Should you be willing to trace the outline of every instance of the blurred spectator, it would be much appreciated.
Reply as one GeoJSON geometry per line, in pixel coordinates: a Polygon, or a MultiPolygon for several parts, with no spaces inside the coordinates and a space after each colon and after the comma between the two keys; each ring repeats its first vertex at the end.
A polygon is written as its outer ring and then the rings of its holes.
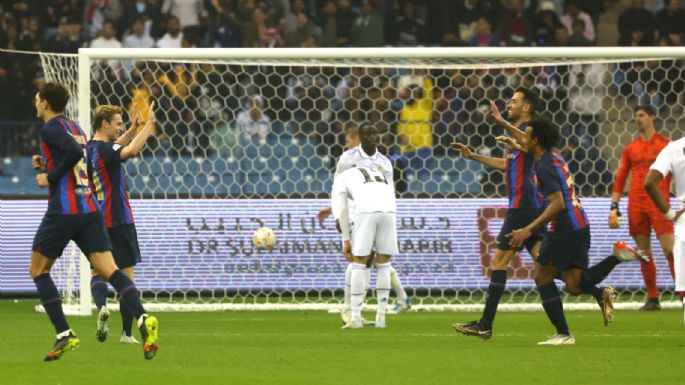
{"type": "Polygon", "coordinates": [[[4,1],[3,3],[5,11],[14,15],[15,20],[20,20],[29,18],[29,17],[38,15],[43,10],[40,3],[36,1],[18,0],[12,1],[4,1]]]}
{"type": "Polygon", "coordinates": [[[536,10],[538,14],[544,10],[551,10],[558,18],[563,15],[564,7],[564,0],[543,0],[537,2],[537,8],[536,10]]]}
{"type": "Polygon", "coordinates": [[[390,24],[389,44],[402,47],[418,46],[426,44],[425,35],[425,23],[417,14],[415,2],[410,0],[405,2],[402,8],[402,14],[395,17],[390,24]]]}
{"type": "Polygon", "coordinates": [[[37,17],[32,17],[28,19],[28,28],[20,35],[18,49],[26,51],[43,51],[43,36],[40,30],[40,25],[39,21],[37,17]]]}
{"type": "Polygon", "coordinates": [[[586,29],[585,22],[581,19],[574,19],[572,26],[572,33],[569,38],[569,46],[575,46],[579,47],[584,46],[591,46],[592,42],[586,38],[584,34],[586,29]]]}
{"type": "Polygon", "coordinates": [[[154,48],[154,41],[146,31],[145,26],[145,21],[142,17],[135,20],[132,25],[130,33],[124,38],[123,44],[124,48],[154,48]]]}
{"type": "Polygon", "coordinates": [[[444,45],[445,38],[449,35],[450,40],[455,40],[459,41],[463,38],[468,39],[471,35],[462,35],[460,32],[460,22],[455,23],[460,15],[464,15],[461,6],[463,2],[459,2],[448,0],[433,0],[427,3],[426,22],[426,32],[427,44],[432,45],[444,45]]]}
{"type": "Polygon", "coordinates": [[[123,15],[120,21],[120,29],[124,32],[131,28],[136,20],[141,19],[144,21],[145,35],[155,38],[160,38],[163,27],[161,0],[129,0],[125,2],[123,9],[123,15]]]}
{"type": "Polygon", "coordinates": [[[247,138],[256,139],[266,139],[266,137],[271,131],[271,121],[269,117],[263,113],[264,107],[264,102],[261,96],[256,95],[251,98],[250,103],[247,109],[239,112],[236,118],[236,123],[235,123],[237,132],[247,138]]]}
{"type": "Polygon", "coordinates": [[[282,6],[284,15],[283,15],[285,23],[285,30],[290,31],[296,29],[298,25],[298,14],[303,12],[309,16],[307,12],[306,5],[304,0],[275,0],[277,1],[281,1],[282,6]]]}
{"type": "Polygon", "coordinates": [[[583,20],[585,27],[583,34],[593,44],[596,38],[596,34],[593,21],[589,14],[586,13],[581,10],[575,0],[568,0],[566,4],[566,12],[560,19],[561,23],[565,26],[570,36],[573,34],[573,24],[574,20],[583,20]]]}
{"type": "Polygon", "coordinates": [[[555,41],[556,28],[563,26],[555,12],[555,7],[552,1],[547,0],[542,3],[540,10],[536,16],[534,26],[535,24],[535,43],[539,46],[547,46],[554,45],[555,41]]]}
{"type": "Polygon", "coordinates": [[[305,12],[299,11],[297,14],[297,20],[295,28],[291,30],[286,30],[285,41],[287,47],[301,47],[305,45],[312,45],[312,38],[313,40],[314,46],[320,46],[321,42],[321,29],[309,21],[309,18],[305,12]]]}
{"type": "MultiPolygon", "coordinates": [[[[114,24],[114,22],[110,20],[106,20],[103,24],[99,37],[91,41],[90,46],[92,48],[108,48],[112,49],[121,48],[122,46],[121,42],[116,39],[116,30],[114,24]]],[[[114,72],[116,74],[120,66],[120,62],[117,60],[108,60],[107,63],[114,72]]]]}
{"type": "Polygon", "coordinates": [[[177,17],[184,35],[188,35],[193,42],[196,42],[200,40],[202,33],[202,20],[208,16],[204,6],[203,0],[164,0],[162,8],[162,13],[171,16],[177,17]]]}
{"type": "Polygon", "coordinates": [[[336,4],[334,0],[327,0],[322,9],[321,29],[322,33],[321,45],[324,47],[338,47],[338,17],[337,12],[338,12],[336,4]]]}
{"type": "Polygon", "coordinates": [[[9,24],[3,34],[0,38],[0,47],[4,49],[15,50],[19,49],[19,34],[17,26],[14,24],[9,24]]]}
{"type": "Polygon", "coordinates": [[[122,15],[123,10],[119,0],[86,0],[84,18],[86,29],[89,37],[93,38],[97,37],[100,32],[104,27],[105,21],[109,20],[111,21],[118,20],[122,15]]]}
{"type": "Polygon", "coordinates": [[[354,22],[358,16],[352,9],[350,0],[337,0],[337,16],[336,20],[337,32],[337,47],[345,47],[351,45],[351,32],[353,28],[354,22]]]}
{"type": "Polygon", "coordinates": [[[397,134],[400,145],[400,153],[404,166],[418,174],[427,172],[428,164],[433,146],[432,118],[433,112],[433,81],[421,70],[412,70],[413,74],[399,78],[397,86],[399,98],[404,101],[404,105],[401,109],[397,126],[397,134]]]}
{"type": "Polygon", "coordinates": [[[230,16],[226,14],[221,15],[219,23],[212,32],[210,40],[213,47],[218,48],[232,48],[241,46],[241,38],[237,30],[230,25],[230,16]]]}
{"type": "Polygon", "coordinates": [[[679,0],[668,0],[665,7],[656,15],[656,23],[659,34],[660,44],[675,46],[685,45],[685,11],[681,8],[679,0]]]}
{"type": "Polygon", "coordinates": [[[116,39],[116,29],[114,25],[114,22],[110,20],[106,20],[103,24],[102,29],[100,32],[99,37],[91,41],[90,48],[122,48],[122,43],[116,39]]]}
{"type": "Polygon", "coordinates": [[[384,45],[385,4],[381,4],[378,8],[369,0],[362,0],[362,4],[361,8],[362,12],[355,20],[351,33],[352,45],[356,47],[379,47],[384,45]]]}
{"type": "Polygon", "coordinates": [[[620,14],[618,22],[619,38],[618,44],[624,46],[642,46],[654,44],[654,17],[652,13],[644,8],[644,0],[632,0],[631,7],[625,10],[620,14]]]}
{"type": "Polygon", "coordinates": [[[242,12],[247,12],[245,20],[241,19],[239,15],[232,13],[228,19],[229,26],[235,29],[241,37],[242,41],[242,47],[246,48],[267,47],[278,47],[284,45],[283,39],[277,29],[267,25],[267,16],[262,8],[258,7],[245,7],[242,12]]]}
{"type": "Polygon", "coordinates": [[[167,21],[166,33],[155,43],[156,47],[161,48],[180,48],[183,37],[183,33],[181,31],[179,20],[176,16],[170,16],[167,21]]]}
{"type": "Polygon", "coordinates": [[[568,82],[569,96],[569,102],[568,111],[584,116],[594,116],[600,113],[602,108],[602,101],[607,88],[603,85],[606,69],[605,64],[576,64],[569,67],[569,78],[568,82]]]}
{"type": "Polygon", "coordinates": [[[52,0],[56,15],[61,19],[63,17],[67,17],[68,22],[72,25],[75,24],[79,24],[83,29],[84,13],[84,0],[52,0]]]}
{"type": "Polygon", "coordinates": [[[664,99],[660,89],[660,84],[670,85],[670,82],[665,82],[666,78],[666,72],[659,61],[655,60],[633,63],[633,67],[626,73],[626,78],[632,86],[632,93],[637,99],[638,105],[648,105],[653,107],[657,112],[662,106],[664,99]]]}
{"type": "Polygon", "coordinates": [[[473,47],[490,47],[499,46],[499,41],[498,37],[491,32],[491,26],[489,21],[484,16],[478,19],[476,26],[476,33],[471,37],[469,41],[469,45],[473,47]]]}
{"type": "Polygon", "coordinates": [[[68,24],[67,18],[63,16],[63,20],[59,24],[56,34],[50,38],[46,44],[45,50],[50,52],[65,53],[76,53],[83,43],[80,38],[80,25],[72,25],[68,24]],[[77,28],[75,34],[71,31],[75,28],[77,28]]]}
{"type": "MultiPolygon", "coordinates": [[[[154,48],[154,41],[150,36],[146,34],[145,27],[145,22],[143,17],[140,17],[133,22],[130,33],[124,38],[123,45],[124,48],[154,48]]],[[[134,66],[134,62],[131,60],[123,60],[122,65],[127,77],[130,74],[134,66]]]]}
{"type": "Polygon", "coordinates": [[[568,30],[563,26],[559,26],[555,31],[555,38],[554,45],[557,46],[563,47],[564,46],[570,46],[570,35],[568,30]]]}
{"type": "Polygon", "coordinates": [[[601,13],[605,11],[605,6],[604,1],[590,0],[575,0],[578,7],[582,12],[587,13],[591,17],[593,24],[594,30],[597,31],[597,27],[599,22],[599,17],[601,13]]]}
{"type": "Polygon", "coordinates": [[[532,40],[532,29],[525,11],[523,0],[511,0],[509,9],[504,16],[501,33],[500,36],[502,44],[508,46],[529,46],[532,40]]]}
{"type": "Polygon", "coordinates": [[[239,135],[234,128],[232,128],[225,118],[217,121],[217,125],[210,135],[210,141],[212,149],[217,153],[220,158],[227,160],[233,160],[243,155],[240,145],[239,135]]]}

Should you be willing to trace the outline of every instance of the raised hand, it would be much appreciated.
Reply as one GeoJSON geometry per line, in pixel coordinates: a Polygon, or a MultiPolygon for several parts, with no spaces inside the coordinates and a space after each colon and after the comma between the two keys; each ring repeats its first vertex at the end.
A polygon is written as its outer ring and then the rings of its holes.
{"type": "Polygon", "coordinates": [[[467,145],[459,142],[454,142],[450,144],[452,148],[460,152],[462,156],[468,159],[470,159],[473,157],[474,153],[467,145]]]}
{"type": "Polygon", "coordinates": [[[490,101],[490,109],[491,115],[496,122],[499,123],[506,122],[506,121],[502,116],[499,110],[499,109],[494,101],[490,101]]]}

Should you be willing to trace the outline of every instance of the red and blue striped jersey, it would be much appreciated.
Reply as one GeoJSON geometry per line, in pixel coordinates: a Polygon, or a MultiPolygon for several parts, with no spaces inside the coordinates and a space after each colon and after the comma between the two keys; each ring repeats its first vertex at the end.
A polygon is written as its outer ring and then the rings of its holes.
{"type": "MultiPolygon", "coordinates": [[[[535,170],[533,157],[526,153],[518,150],[508,150],[506,156],[506,181],[509,200],[509,209],[521,209],[544,208],[544,200],[535,181],[534,174],[535,170]]],[[[524,131],[528,123],[524,122],[518,128],[524,131]]]]}
{"type": "Polygon", "coordinates": [[[126,180],[121,158],[121,151],[123,147],[116,143],[94,140],[89,143],[88,149],[89,155],[89,162],[88,173],[91,179],[92,187],[104,217],[106,228],[110,228],[135,223],[129,201],[126,180]]]}
{"type": "Polygon", "coordinates": [[[547,151],[536,163],[536,178],[541,190],[546,197],[558,191],[562,193],[565,205],[565,209],[554,219],[550,223],[549,232],[567,232],[579,230],[589,226],[589,221],[579,199],[576,195],[574,185],[573,178],[563,157],[557,152],[547,151]]]}
{"type": "Polygon", "coordinates": [[[90,189],[87,172],[87,155],[86,151],[87,137],[78,124],[62,115],[60,115],[45,123],[41,128],[40,137],[40,150],[46,166],[46,170],[49,175],[58,167],[67,156],[67,151],[74,148],[81,148],[83,152],[82,156],[74,166],[68,165],[69,169],[53,183],[51,182],[49,188],[49,202],[46,214],[85,214],[94,212],[99,209],[90,189]]]}

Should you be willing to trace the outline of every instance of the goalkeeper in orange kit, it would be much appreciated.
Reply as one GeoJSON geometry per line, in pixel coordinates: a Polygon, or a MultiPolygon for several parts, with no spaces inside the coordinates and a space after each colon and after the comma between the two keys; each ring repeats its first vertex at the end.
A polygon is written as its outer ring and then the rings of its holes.
{"type": "MultiPolygon", "coordinates": [[[[623,192],[628,174],[632,172],[628,201],[629,233],[635,240],[638,249],[645,250],[650,256],[650,263],[641,264],[642,275],[647,289],[647,302],[639,309],[644,311],[661,309],[656,280],[656,268],[652,253],[650,241],[651,229],[655,231],[670,269],[671,275],[674,276],[673,256],[674,232],[673,223],[664,216],[649,198],[643,185],[650,166],[655,160],[660,151],[669,143],[670,139],[656,132],[654,121],[656,117],[653,108],[649,106],[639,106],[634,109],[634,117],[640,136],[626,146],[623,152],[619,169],[617,173],[611,197],[611,209],[608,221],[610,228],[615,229],[619,228],[619,219],[621,215],[618,204],[623,192]]],[[[665,197],[669,196],[670,182],[670,176],[662,180],[659,187],[665,197]]]]}

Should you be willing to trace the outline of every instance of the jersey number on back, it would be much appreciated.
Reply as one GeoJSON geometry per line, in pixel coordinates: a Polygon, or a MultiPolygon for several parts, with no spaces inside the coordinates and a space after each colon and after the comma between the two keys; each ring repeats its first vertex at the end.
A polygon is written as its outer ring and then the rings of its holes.
{"type": "Polygon", "coordinates": [[[387,180],[383,174],[379,172],[373,170],[369,170],[364,168],[358,168],[365,180],[364,183],[371,183],[376,182],[388,184],[387,180]]]}
{"type": "Polygon", "coordinates": [[[75,177],[75,185],[77,186],[89,188],[89,182],[87,172],[87,168],[86,164],[87,154],[85,147],[83,149],[83,157],[79,161],[73,168],[73,172],[75,177]]]}

